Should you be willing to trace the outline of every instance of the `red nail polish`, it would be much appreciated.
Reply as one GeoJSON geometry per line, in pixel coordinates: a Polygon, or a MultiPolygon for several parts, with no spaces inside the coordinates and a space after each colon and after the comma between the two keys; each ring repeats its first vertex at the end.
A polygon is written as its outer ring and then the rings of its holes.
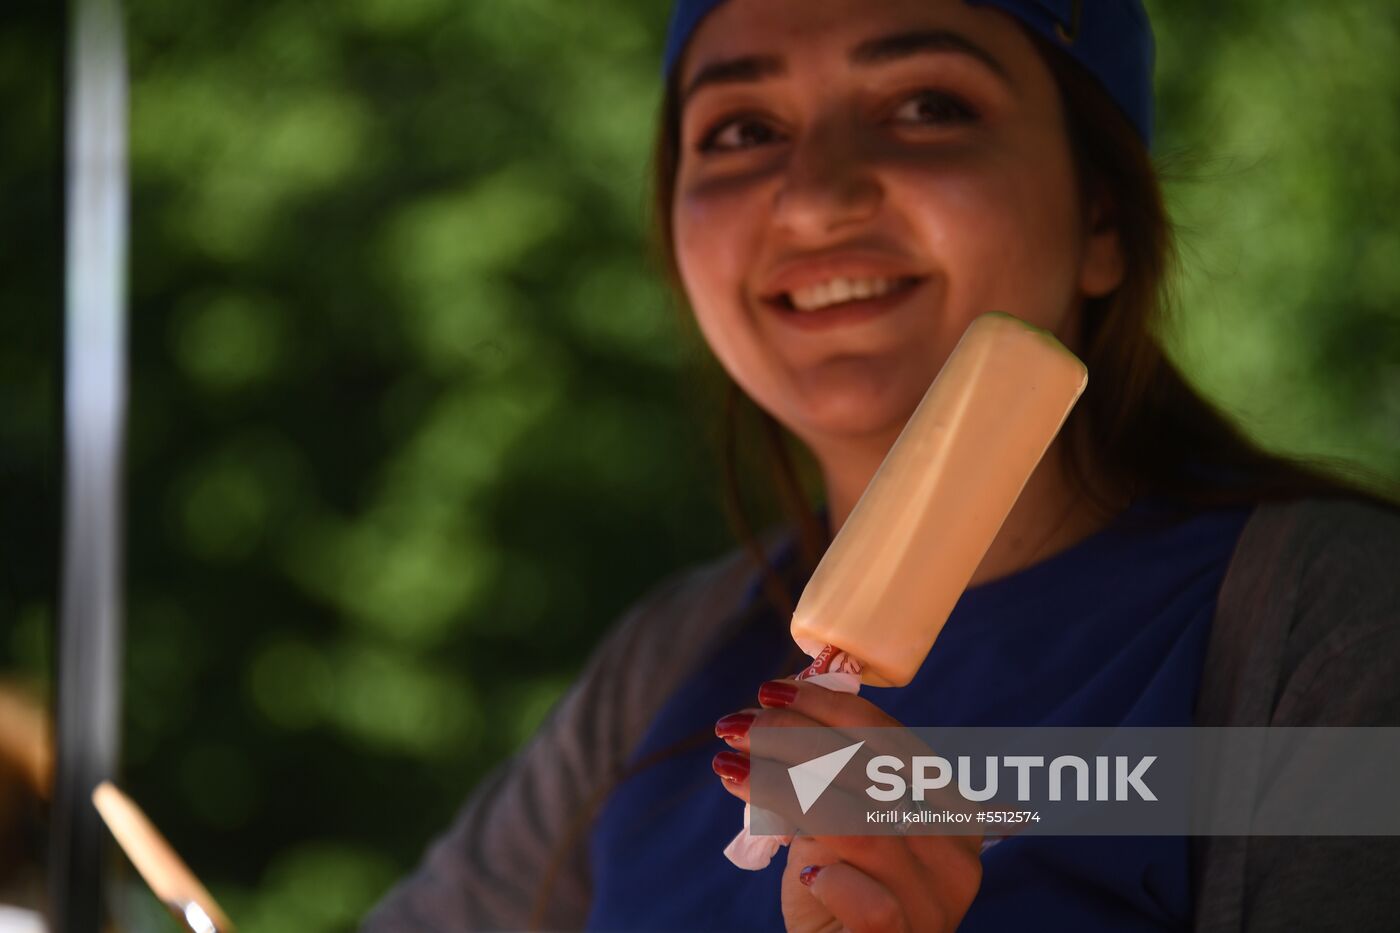
{"type": "Polygon", "coordinates": [[[733,713],[725,716],[718,720],[715,725],[715,732],[718,737],[723,739],[744,737],[749,731],[755,718],[755,713],[746,711],[733,713]]]}
{"type": "Polygon", "coordinates": [[[783,680],[773,680],[764,683],[760,688],[758,694],[758,700],[762,706],[771,708],[780,707],[785,707],[791,704],[797,696],[798,688],[794,682],[783,680]]]}
{"type": "Polygon", "coordinates": [[[747,755],[729,751],[724,751],[715,755],[712,761],[712,766],[715,772],[724,779],[737,783],[741,783],[747,779],[750,769],[750,762],[747,755]]]}
{"type": "Polygon", "coordinates": [[[799,881],[805,886],[810,886],[824,866],[816,865],[811,865],[803,868],[799,874],[799,881]]]}

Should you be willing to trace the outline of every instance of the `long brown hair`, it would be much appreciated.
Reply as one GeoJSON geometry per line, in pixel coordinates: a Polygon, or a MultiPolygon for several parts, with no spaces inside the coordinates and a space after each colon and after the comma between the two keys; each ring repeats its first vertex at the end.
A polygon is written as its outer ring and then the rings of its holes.
{"type": "MultiPolygon", "coordinates": [[[[1364,499],[1389,506],[1400,500],[1400,486],[1355,465],[1297,458],[1266,451],[1191,386],[1164,351],[1161,339],[1174,308],[1170,282],[1177,258],[1157,168],[1141,138],[1104,90],[1062,50],[1032,35],[1059,86],[1085,217],[1094,198],[1106,198],[1121,238],[1126,276],[1118,289],[1101,298],[1086,299],[1082,312],[1083,359],[1093,378],[1064,428],[1066,462],[1073,482],[1088,501],[1107,513],[1140,496],[1156,496],[1188,510],[1308,497],[1364,499]]],[[[683,326],[699,349],[693,356],[700,380],[711,389],[691,396],[722,410],[717,438],[726,513],[734,533],[761,578],[775,617],[785,625],[793,610],[787,579],[770,563],[754,530],[773,518],[792,528],[797,544],[796,573],[810,575],[829,541],[813,507],[815,474],[809,451],[731,381],[706,350],[690,313],[675,255],[670,223],[679,155],[679,110],[675,75],[665,90],[652,154],[652,242],[656,261],[675,298],[683,326]],[[760,464],[745,470],[746,454],[760,464]]],[[[558,848],[534,909],[539,920],[555,873],[592,818],[596,807],[622,781],[660,760],[716,739],[708,728],[640,760],[597,793],[558,848]]],[[[775,676],[795,672],[806,657],[798,651],[775,676]]]]}

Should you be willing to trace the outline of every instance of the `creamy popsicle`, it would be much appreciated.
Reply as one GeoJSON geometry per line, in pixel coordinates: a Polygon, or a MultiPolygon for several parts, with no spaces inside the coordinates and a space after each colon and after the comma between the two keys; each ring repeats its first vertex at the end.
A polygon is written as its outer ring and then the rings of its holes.
{"type": "Polygon", "coordinates": [[[1036,467],[1087,384],[1086,366],[1050,333],[1006,314],[993,312],[974,319],[902,431],[804,589],[791,622],[792,638],[815,658],[829,644],[859,661],[861,682],[874,686],[904,686],[912,679],[1036,467]]]}
{"type": "MultiPolygon", "coordinates": [[[[797,677],[840,692],[857,693],[861,684],[904,687],[912,679],[1029,479],[1087,384],[1086,367],[1051,334],[1004,313],[987,313],[973,321],[907,423],[805,587],[791,622],[792,637],[814,660],[797,677]]],[[[767,866],[779,847],[790,842],[795,825],[782,835],[752,835],[751,810],[746,804],[743,827],[724,851],[737,867],[756,871],[767,866]]]]}

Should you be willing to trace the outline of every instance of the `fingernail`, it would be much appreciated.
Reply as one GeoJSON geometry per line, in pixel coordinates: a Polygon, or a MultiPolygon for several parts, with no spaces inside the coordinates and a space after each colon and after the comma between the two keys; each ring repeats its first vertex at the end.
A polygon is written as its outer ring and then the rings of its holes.
{"type": "Polygon", "coordinates": [[[785,707],[791,704],[797,695],[798,689],[794,682],[782,680],[770,680],[761,686],[758,693],[758,700],[763,707],[785,707]]]}
{"type": "Polygon", "coordinates": [[[724,751],[715,755],[712,761],[713,771],[724,779],[736,783],[741,783],[747,779],[750,769],[750,762],[748,756],[729,751],[724,751]]]}
{"type": "Polygon", "coordinates": [[[819,865],[809,865],[800,870],[799,877],[800,882],[805,886],[810,886],[823,867],[819,865]]]}
{"type": "Polygon", "coordinates": [[[724,739],[744,737],[749,732],[756,715],[752,712],[742,711],[727,715],[718,720],[715,725],[715,732],[718,737],[724,739]]]}

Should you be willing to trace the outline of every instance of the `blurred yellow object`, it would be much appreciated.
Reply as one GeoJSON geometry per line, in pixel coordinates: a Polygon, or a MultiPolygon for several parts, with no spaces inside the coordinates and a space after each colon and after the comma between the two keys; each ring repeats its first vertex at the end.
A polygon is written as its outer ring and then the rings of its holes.
{"type": "Polygon", "coordinates": [[[24,784],[38,797],[47,799],[51,792],[53,772],[53,754],[50,722],[42,704],[26,691],[12,684],[0,682],[0,759],[8,763],[23,780],[24,784]]]}
{"type": "Polygon", "coordinates": [[[0,933],[26,929],[20,908],[36,909],[42,904],[44,886],[43,843],[45,828],[44,803],[51,798],[54,763],[51,720],[38,691],[19,681],[0,677],[0,904],[6,905],[0,913],[0,933]]]}
{"type": "Polygon", "coordinates": [[[156,897],[196,933],[230,933],[234,928],[213,899],[138,806],[111,783],[104,781],[92,793],[93,802],[113,835],[156,897]]]}

